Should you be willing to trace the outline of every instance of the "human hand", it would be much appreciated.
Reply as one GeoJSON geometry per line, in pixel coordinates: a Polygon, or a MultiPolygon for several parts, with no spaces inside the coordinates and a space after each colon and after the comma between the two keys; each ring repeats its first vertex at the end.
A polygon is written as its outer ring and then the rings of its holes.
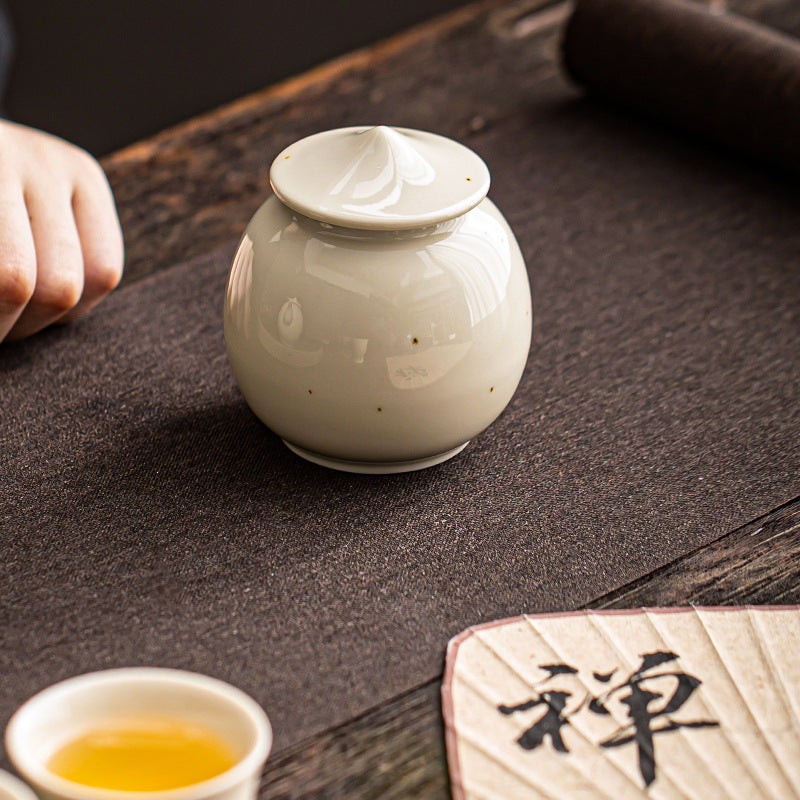
{"type": "Polygon", "coordinates": [[[123,241],[113,197],[104,172],[96,160],[79,148],[51,135],[0,119],[0,341],[19,339],[32,334],[55,322],[66,322],[85,314],[119,283],[123,267],[123,241]]]}

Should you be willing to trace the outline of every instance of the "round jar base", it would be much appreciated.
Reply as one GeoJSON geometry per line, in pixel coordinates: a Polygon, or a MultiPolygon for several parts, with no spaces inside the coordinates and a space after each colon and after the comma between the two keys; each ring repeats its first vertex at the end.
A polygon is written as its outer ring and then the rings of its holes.
{"type": "Polygon", "coordinates": [[[392,474],[419,470],[437,465],[455,456],[463,450],[469,443],[468,441],[448,451],[424,458],[406,461],[384,462],[349,461],[330,457],[307,450],[283,439],[284,444],[294,453],[304,459],[318,465],[341,471],[363,474],[392,474]]]}

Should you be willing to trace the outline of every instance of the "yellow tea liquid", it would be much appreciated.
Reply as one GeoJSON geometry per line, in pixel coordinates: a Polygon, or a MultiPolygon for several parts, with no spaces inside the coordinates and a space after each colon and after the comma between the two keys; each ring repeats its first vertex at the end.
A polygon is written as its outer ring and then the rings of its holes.
{"type": "Polygon", "coordinates": [[[227,770],[236,763],[233,752],[226,742],[204,727],[174,719],[149,716],[110,722],[88,730],[56,751],[48,763],[48,769],[55,774],[71,781],[88,786],[121,791],[155,791],[179,788],[209,779],[227,770]]]}

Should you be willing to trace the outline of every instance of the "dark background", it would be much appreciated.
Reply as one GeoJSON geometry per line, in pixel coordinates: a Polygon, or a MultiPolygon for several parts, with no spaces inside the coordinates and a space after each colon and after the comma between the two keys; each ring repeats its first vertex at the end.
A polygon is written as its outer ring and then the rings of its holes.
{"type": "Polygon", "coordinates": [[[5,104],[9,118],[58,134],[100,156],[193,115],[307,69],[333,57],[405,29],[435,15],[464,4],[464,0],[406,0],[402,2],[297,0],[290,3],[273,0],[118,0],[73,0],[57,3],[46,0],[6,0],[16,35],[16,55],[5,104]]]}

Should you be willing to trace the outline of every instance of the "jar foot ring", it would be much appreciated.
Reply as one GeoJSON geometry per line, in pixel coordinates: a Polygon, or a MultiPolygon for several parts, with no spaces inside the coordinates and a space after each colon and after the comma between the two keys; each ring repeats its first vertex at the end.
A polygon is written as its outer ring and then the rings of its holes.
{"type": "Polygon", "coordinates": [[[354,461],[338,459],[307,450],[287,441],[282,440],[289,450],[304,459],[318,465],[341,471],[364,474],[391,474],[414,471],[437,465],[453,457],[462,451],[469,442],[460,445],[450,450],[424,458],[405,461],[383,462],[354,461]]]}

